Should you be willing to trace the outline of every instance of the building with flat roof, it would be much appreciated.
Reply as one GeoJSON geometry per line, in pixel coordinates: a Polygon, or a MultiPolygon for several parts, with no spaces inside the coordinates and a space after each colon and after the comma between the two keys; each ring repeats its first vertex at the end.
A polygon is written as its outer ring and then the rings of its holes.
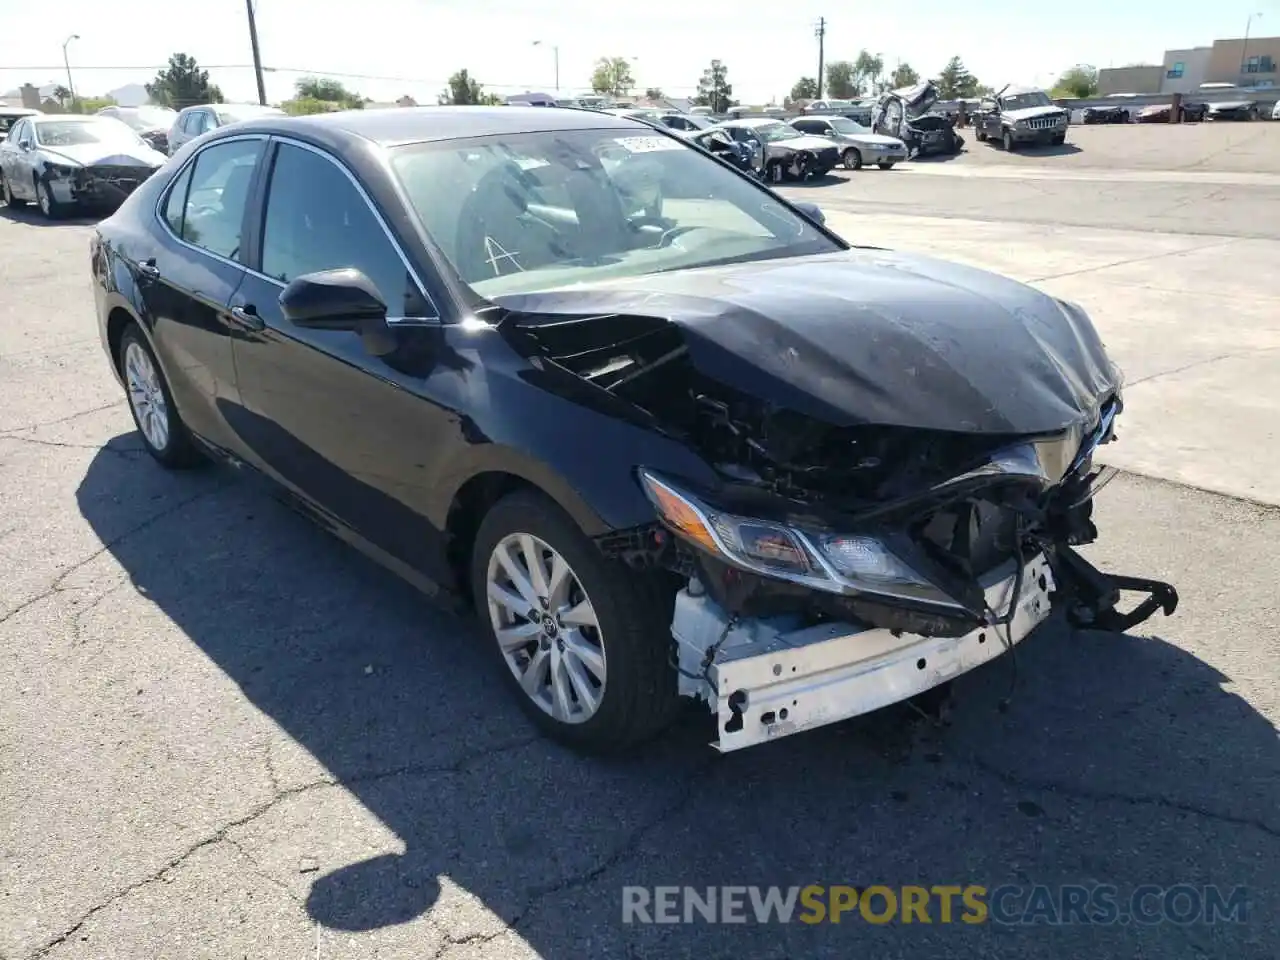
{"type": "Polygon", "coordinates": [[[1275,86],[1278,80],[1277,67],[1280,63],[1280,37],[1251,37],[1246,40],[1242,38],[1217,40],[1212,46],[1206,71],[1205,82],[1228,82],[1243,86],[1275,86]]]}
{"type": "Polygon", "coordinates": [[[1164,73],[1159,90],[1162,93],[1191,93],[1200,87],[1207,79],[1212,47],[1208,46],[1165,51],[1163,65],[1164,73]]]}
{"type": "Polygon", "coordinates": [[[1160,93],[1165,70],[1162,65],[1129,65],[1118,68],[1106,68],[1098,70],[1098,96],[1106,96],[1119,93],[1154,94],[1160,93]]]}

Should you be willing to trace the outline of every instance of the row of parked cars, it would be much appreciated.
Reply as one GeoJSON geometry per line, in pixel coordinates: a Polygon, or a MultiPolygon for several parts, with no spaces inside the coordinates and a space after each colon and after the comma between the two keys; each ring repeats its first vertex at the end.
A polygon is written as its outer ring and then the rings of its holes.
{"type": "Polygon", "coordinates": [[[0,198],[11,208],[34,203],[45,217],[57,218],[79,208],[113,209],[188,141],[214,129],[264,115],[284,115],[278,108],[247,104],[201,104],[178,111],[158,106],[107,106],[94,115],[48,114],[35,110],[10,108],[0,112],[4,140],[0,144],[0,198]]]}
{"type": "Polygon", "coordinates": [[[902,139],[873,132],[870,128],[842,115],[806,115],[788,121],[777,117],[739,117],[721,120],[706,116],[635,108],[610,110],[606,112],[641,120],[668,129],[711,151],[744,171],[771,182],[800,181],[822,177],[838,166],[853,171],[872,164],[886,171],[909,158],[909,148],[902,139]]]}
{"type": "MultiPolygon", "coordinates": [[[[1184,101],[1180,108],[1182,122],[1227,121],[1252,121],[1268,116],[1274,120],[1280,120],[1280,101],[1270,106],[1255,100],[1204,102],[1184,101]]],[[[1174,122],[1172,103],[1145,105],[1135,111],[1121,104],[1110,104],[1087,107],[1083,111],[1083,123],[1088,124],[1165,123],[1174,122]]]]}

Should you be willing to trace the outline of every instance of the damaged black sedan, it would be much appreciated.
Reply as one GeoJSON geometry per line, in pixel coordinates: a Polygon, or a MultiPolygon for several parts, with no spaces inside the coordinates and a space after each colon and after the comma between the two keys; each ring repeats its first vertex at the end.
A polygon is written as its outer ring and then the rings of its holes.
{"type": "Polygon", "coordinates": [[[648,124],[596,113],[525,108],[447,107],[254,120],[190,143],[96,230],[90,256],[102,341],[150,455],[167,468],[219,459],[268,477],[291,505],[432,593],[459,598],[476,610],[497,671],[533,719],[556,738],[585,749],[621,748],[661,731],[684,696],[703,702],[717,721],[717,749],[733,750],[871,711],[927,691],[1014,648],[1058,607],[1076,624],[1119,631],[1177,603],[1168,585],[1099,573],[1075,551],[1096,537],[1090,505],[1110,473],[1094,460],[1122,410],[1119,375],[1083,310],[1005,278],[943,261],[847,243],[757,181],[648,124]],[[1131,613],[1118,610],[1121,589],[1148,594],[1131,613]]]}

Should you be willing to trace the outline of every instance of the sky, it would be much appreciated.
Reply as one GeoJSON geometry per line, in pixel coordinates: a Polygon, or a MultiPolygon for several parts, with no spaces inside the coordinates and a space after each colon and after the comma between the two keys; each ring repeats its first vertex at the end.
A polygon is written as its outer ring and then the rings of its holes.
{"type": "MultiPolygon", "coordinates": [[[[514,0],[256,0],[258,30],[269,101],[290,97],[295,80],[307,74],[332,76],[366,97],[390,101],[406,94],[431,104],[452,73],[463,67],[495,94],[555,90],[556,47],[562,93],[587,91],[593,64],[601,56],[631,57],[637,88],[658,87],[671,96],[693,96],[699,77],[713,57],[724,61],[735,97],[748,104],[781,100],[799,77],[815,75],[818,55],[815,26],[826,17],[826,59],[853,59],[861,48],[883,56],[888,70],[901,60],[932,76],[955,54],[983,83],[999,86],[1007,82],[1050,86],[1057,73],[1081,62],[1101,67],[1161,61],[1164,49],[1206,45],[1219,38],[1242,36],[1252,13],[1251,36],[1280,36],[1280,0],[1224,0],[1214,4],[1181,0],[1074,0],[1065,18],[1046,5],[1006,0],[913,0],[839,5],[818,0],[729,4],[723,0],[650,0],[632,5],[572,0],[536,4],[514,0]]],[[[244,0],[58,0],[56,17],[40,4],[7,1],[0,36],[0,94],[24,83],[66,83],[62,44],[72,32],[80,36],[67,46],[76,93],[91,97],[125,84],[148,82],[173,52],[186,52],[207,68],[228,101],[257,101],[244,0]]]]}

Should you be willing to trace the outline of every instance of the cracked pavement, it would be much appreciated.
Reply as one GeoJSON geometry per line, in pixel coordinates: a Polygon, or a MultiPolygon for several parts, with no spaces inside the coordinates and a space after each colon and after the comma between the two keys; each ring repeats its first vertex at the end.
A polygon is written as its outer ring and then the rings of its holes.
{"type": "MultiPolygon", "coordinates": [[[[1173,581],[1183,596],[1176,615],[1123,638],[1049,628],[1018,648],[1016,679],[1007,658],[961,679],[944,726],[900,708],[721,758],[709,748],[710,722],[696,713],[631,760],[584,761],[536,737],[498,684],[469,624],[444,613],[229,469],[166,475],[144,455],[96,339],[85,259],[88,226],[0,213],[0,571],[0,958],[205,958],[730,957],[1063,957],[1273,957],[1280,938],[1280,748],[1276,571],[1280,566],[1280,509],[1181,486],[1177,480],[1280,503],[1280,470],[1263,445],[1274,422],[1277,302],[1245,267],[1275,253],[1274,240],[1143,233],[1120,204],[1097,197],[1089,226],[1051,229],[882,212],[841,220],[841,209],[880,178],[878,170],[806,191],[845,232],[981,263],[1081,301],[1097,318],[1134,383],[1114,460],[1131,470],[1102,496],[1095,563],[1173,581]],[[1027,927],[944,925],[622,925],[623,885],[1085,883],[1247,886],[1252,900],[1248,924],[1027,927]]],[[[1200,188],[1245,208],[1255,186],[1214,185],[1200,188]]]]}

